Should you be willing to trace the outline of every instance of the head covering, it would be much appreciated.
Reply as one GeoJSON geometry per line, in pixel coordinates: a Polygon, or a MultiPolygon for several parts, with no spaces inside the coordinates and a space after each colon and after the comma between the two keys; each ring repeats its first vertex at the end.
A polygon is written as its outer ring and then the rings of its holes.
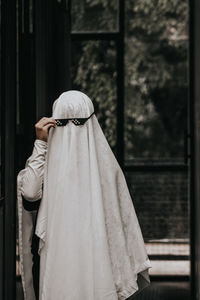
{"type": "MultiPolygon", "coordinates": [[[[141,290],[150,283],[148,272],[151,265],[146,252],[141,231],[132,201],[128,189],[124,175],[102,131],[102,130],[94,113],[83,125],[77,126],[70,121],[64,126],[50,128],[44,174],[43,196],[39,208],[35,233],[40,237],[39,251],[41,260],[40,273],[40,300],[66,299],[101,300],[124,300],[137,291],[141,290]]],[[[93,103],[87,95],[79,91],[71,90],[61,94],[53,105],[53,118],[57,119],[74,118],[88,118],[94,111],[93,103]]]]}

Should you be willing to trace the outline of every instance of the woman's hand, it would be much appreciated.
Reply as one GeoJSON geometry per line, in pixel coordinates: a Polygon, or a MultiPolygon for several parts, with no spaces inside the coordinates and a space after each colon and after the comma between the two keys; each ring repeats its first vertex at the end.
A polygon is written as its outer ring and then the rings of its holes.
{"type": "Polygon", "coordinates": [[[56,128],[56,122],[54,118],[50,117],[51,118],[43,117],[35,124],[36,135],[37,139],[43,140],[43,141],[47,142],[48,138],[49,128],[52,127],[56,128]]]}

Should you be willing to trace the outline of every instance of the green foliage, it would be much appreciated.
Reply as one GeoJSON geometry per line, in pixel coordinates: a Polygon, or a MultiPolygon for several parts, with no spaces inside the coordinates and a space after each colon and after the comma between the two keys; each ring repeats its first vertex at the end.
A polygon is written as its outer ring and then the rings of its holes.
{"type": "MultiPolygon", "coordinates": [[[[177,0],[130,0],[125,2],[125,136],[125,156],[127,160],[156,160],[175,161],[183,159],[183,130],[186,126],[188,89],[188,2],[177,0]]],[[[115,149],[116,143],[116,103],[117,99],[116,90],[116,50],[114,42],[102,41],[90,41],[88,42],[73,43],[72,59],[73,58],[72,74],[73,88],[79,89],[88,94],[98,107],[100,123],[112,148],[115,149]]],[[[117,30],[117,1],[99,0],[76,1],[72,1],[72,8],[73,30],[78,31],[102,31],[117,30]]]]}
{"type": "Polygon", "coordinates": [[[83,1],[77,0],[72,0],[72,31],[76,32],[97,31],[99,32],[104,31],[113,31],[117,30],[117,26],[118,22],[117,23],[118,6],[116,0],[87,0],[83,1]]]}
{"type": "Polygon", "coordinates": [[[72,66],[72,80],[74,89],[79,89],[87,94],[94,102],[95,109],[98,111],[97,116],[103,130],[110,145],[115,152],[116,148],[116,104],[117,100],[116,87],[116,54],[115,45],[113,42],[101,41],[90,41],[88,42],[80,42],[74,43],[72,51],[73,55],[72,66]]]}

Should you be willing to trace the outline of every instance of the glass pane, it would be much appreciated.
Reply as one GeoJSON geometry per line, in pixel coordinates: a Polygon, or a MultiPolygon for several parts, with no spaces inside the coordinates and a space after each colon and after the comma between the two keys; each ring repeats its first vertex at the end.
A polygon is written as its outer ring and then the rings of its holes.
{"type": "Polygon", "coordinates": [[[109,32],[118,31],[118,0],[104,1],[98,0],[88,1],[72,0],[71,9],[71,22],[72,32],[109,32]]]}
{"type": "Polygon", "coordinates": [[[117,100],[116,77],[117,76],[116,69],[116,46],[114,41],[84,41],[82,42],[72,42],[72,60],[71,67],[72,85],[72,89],[80,90],[89,96],[94,103],[97,111],[97,117],[107,139],[111,147],[116,154],[116,108],[117,100]]]}
{"type": "Polygon", "coordinates": [[[126,177],[129,188],[144,237],[146,241],[153,239],[184,240],[189,241],[189,220],[188,185],[188,177],[187,172],[140,172],[127,172],[126,177]]]}
{"type": "Polygon", "coordinates": [[[125,28],[125,135],[125,158],[127,162],[143,162],[182,163],[184,155],[184,134],[187,127],[188,74],[188,1],[181,1],[176,0],[172,2],[163,1],[153,2],[135,0],[137,1],[126,1],[125,28]]]}

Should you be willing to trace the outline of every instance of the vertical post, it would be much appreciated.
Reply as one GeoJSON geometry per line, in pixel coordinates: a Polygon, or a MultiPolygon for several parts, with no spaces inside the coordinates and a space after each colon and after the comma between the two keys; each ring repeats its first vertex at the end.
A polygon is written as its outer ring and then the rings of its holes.
{"type": "Polygon", "coordinates": [[[70,65],[71,59],[70,55],[71,51],[71,38],[70,33],[71,29],[70,14],[70,4],[69,0],[65,0],[59,1],[58,0],[54,2],[54,34],[53,39],[54,59],[55,69],[54,78],[54,82],[55,88],[54,97],[67,90],[71,88],[71,82],[70,65]]]}
{"type": "Polygon", "coordinates": [[[119,0],[119,35],[117,41],[117,134],[117,158],[119,163],[123,170],[124,164],[124,5],[125,5],[123,0],[119,0]]]}
{"type": "Polygon", "coordinates": [[[33,3],[33,11],[30,15],[30,1],[18,0],[18,41],[17,45],[18,55],[18,95],[17,93],[18,101],[17,138],[17,170],[24,168],[24,165],[27,158],[31,153],[33,145],[35,130],[34,125],[36,117],[35,114],[36,107],[35,94],[35,62],[34,27],[31,23],[32,17],[34,10],[34,0],[33,3]]]}
{"type": "Polygon", "coordinates": [[[190,179],[191,202],[190,200],[191,205],[190,209],[191,213],[190,217],[191,223],[190,221],[191,235],[190,233],[191,241],[191,299],[200,300],[200,83],[199,85],[200,77],[200,3],[198,0],[190,1],[190,71],[190,117],[191,139],[191,181],[190,179]]]}
{"type": "Polygon", "coordinates": [[[45,1],[35,0],[35,42],[36,76],[36,118],[38,119],[42,117],[42,116],[46,116],[46,110],[48,99],[52,93],[51,91],[52,87],[49,82],[51,78],[54,71],[51,67],[51,63],[53,55],[52,50],[51,34],[52,32],[52,6],[53,0],[43,0],[45,1]]]}
{"type": "Polygon", "coordinates": [[[4,128],[1,128],[3,135],[2,147],[4,163],[2,167],[3,184],[5,197],[3,214],[4,232],[3,241],[0,241],[3,245],[3,261],[4,265],[3,270],[3,299],[10,300],[15,300],[15,269],[16,261],[15,250],[16,246],[15,239],[15,229],[16,197],[16,185],[15,162],[15,141],[16,107],[15,109],[16,103],[16,2],[12,0],[5,0],[1,2],[2,8],[2,21],[1,26],[2,40],[2,59],[1,82],[1,93],[4,109],[3,113],[4,121],[4,128]]]}
{"type": "MultiPolygon", "coordinates": [[[[1,146],[0,151],[0,299],[3,299],[3,212],[4,198],[3,177],[3,165],[2,167],[3,159],[3,150],[1,146]]],[[[4,124],[2,116],[2,112],[4,108],[2,88],[3,86],[3,81],[2,62],[3,64],[2,49],[3,36],[2,19],[3,13],[2,4],[2,0],[0,0],[0,21],[1,19],[0,28],[1,31],[0,36],[0,93],[1,91],[0,98],[0,137],[1,145],[4,141],[4,129],[3,131],[4,124]]]]}
{"type": "Polygon", "coordinates": [[[3,207],[1,202],[0,205],[0,299],[3,299],[3,207]]]}
{"type": "Polygon", "coordinates": [[[70,33],[69,10],[68,5],[63,3],[68,1],[48,0],[41,1],[37,0],[35,2],[35,30],[36,76],[36,114],[37,120],[43,116],[51,116],[52,105],[53,101],[58,97],[60,93],[66,91],[70,86],[70,33]]]}

